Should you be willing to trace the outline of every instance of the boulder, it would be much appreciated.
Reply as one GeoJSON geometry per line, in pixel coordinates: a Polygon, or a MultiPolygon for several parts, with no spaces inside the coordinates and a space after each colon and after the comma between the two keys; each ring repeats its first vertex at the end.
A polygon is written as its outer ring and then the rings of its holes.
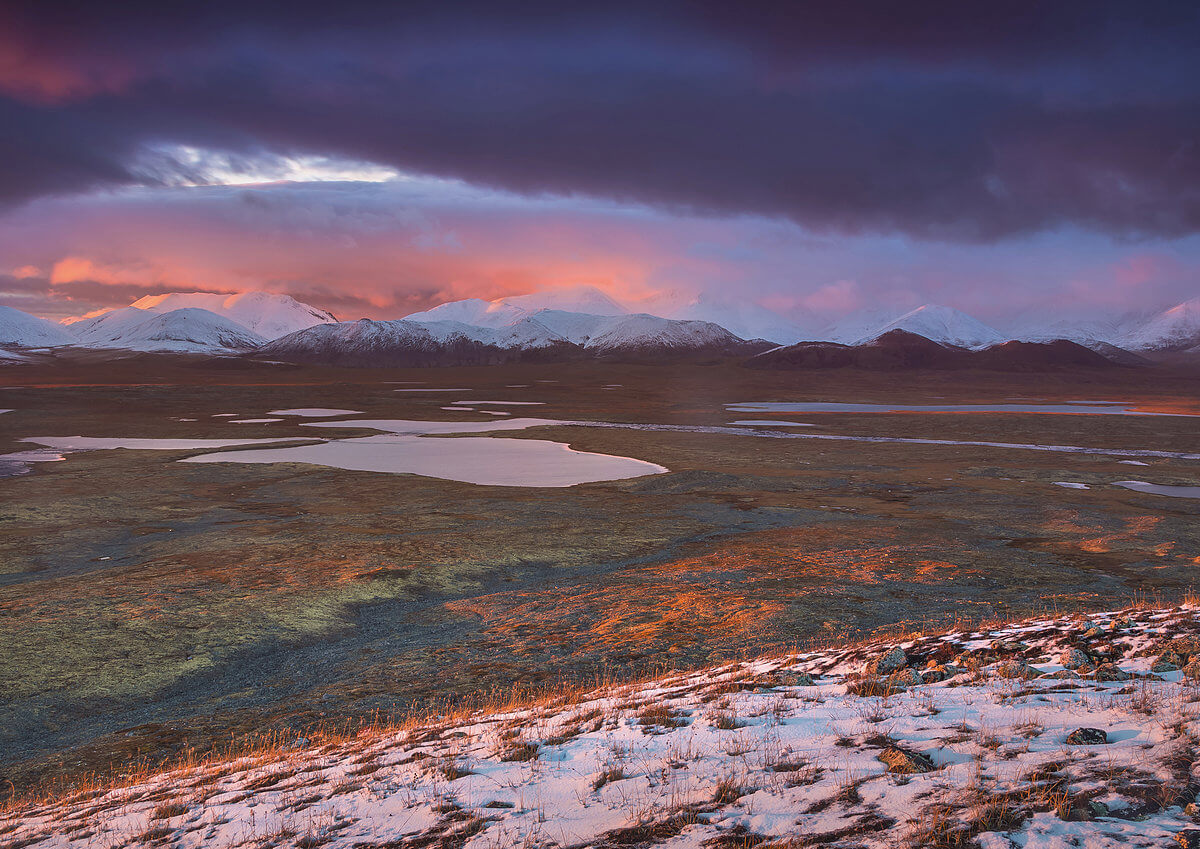
{"type": "Polygon", "coordinates": [[[894,646],[874,660],[869,662],[864,669],[864,674],[869,675],[875,674],[888,675],[908,666],[908,657],[900,646],[894,646]]]}
{"type": "Polygon", "coordinates": [[[995,670],[997,675],[1003,678],[1012,679],[1030,679],[1038,677],[1040,673],[1037,669],[1022,661],[1011,660],[1003,662],[997,665],[995,670]]]}
{"type": "Polygon", "coordinates": [[[933,762],[925,755],[907,751],[895,746],[889,746],[878,755],[878,759],[886,765],[888,773],[908,775],[928,773],[935,769],[933,762]]]}
{"type": "Polygon", "coordinates": [[[1098,665],[1094,674],[1095,680],[1100,681],[1111,681],[1113,682],[1130,680],[1132,676],[1114,664],[1107,663],[1098,665]]]}
{"type": "Polygon", "coordinates": [[[1200,829],[1187,828],[1175,833],[1174,840],[1176,844],[1187,849],[1200,849],[1200,829]]]}
{"type": "Polygon", "coordinates": [[[1071,745],[1100,745],[1107,744],[1108,740],[1106,732],[1100,729],[1085,727],[1081,727],[1070,732],[1066,737],[1064,743],[1071,745]]]}
{"type": "Polygon", "coordinates": [[[1078,648],[1072,647],[1064,652],[1060,659],[1060,663],[1067,669],[1074,670],[1086,665],[1090,662],[1088,655],[1078,648]]]}
{"type": "Polygon", "coordinates": [[[926,682],[923,675],[915,670],[906,668],[894,673],[888,677],[887,683],[895,689],[901,689],[914,686],[918,686],[926,682]]]}
{"type": "Polygon", "coordinates": [[[797,687],[801,686],[806,687],[816,686],[812,677],[806,673],[787,670],[776,672],[776,677],[780,686],[797,687]]]}

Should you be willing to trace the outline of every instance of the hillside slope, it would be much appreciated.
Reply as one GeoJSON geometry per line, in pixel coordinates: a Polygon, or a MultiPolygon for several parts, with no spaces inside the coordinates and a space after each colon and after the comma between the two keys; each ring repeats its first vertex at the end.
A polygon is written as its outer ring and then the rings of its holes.
{"type": "Polygon", "coordinates": [[[934,632],[726,665],[643,683],[576,692],[492,711],[430,714],[395,728],[276,746],[239,758],[202,763],[68,796],[13,806],[3,815],[5,838],[21,847],[149,846],[413,847],[648,846],[1013,846],[1110,847],[1192,845],[1200,831],[1188,812],[1200,786],[1200,705],[1193,694],[1200,674],[1200,609],[1185,606],[1037,619],[984,629],[934,632]]]}

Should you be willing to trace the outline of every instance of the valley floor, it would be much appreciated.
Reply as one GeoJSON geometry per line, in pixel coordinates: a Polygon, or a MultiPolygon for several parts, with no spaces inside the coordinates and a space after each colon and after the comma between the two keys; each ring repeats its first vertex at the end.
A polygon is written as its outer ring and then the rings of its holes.
{"type": "MultiPolygon", "coordinates": [[[[763,373],[726,364],[651,367],[619,364],[465,369],[323,370],[159,357],[13,367],[0,399],[0,454],[30,451],[30,437],[167,440],[297,440],[370,438],[370,426],[312,428],[294,410],[470,425],[534,416],[551,423],[493,435],[494,441],[542,440],[667,468],[667,473],[554,488],[487,486],[420,475],[375,473],[299,463],[194,462],[216,448],[82,450],[0,481],[0,798],[35,795],[40,787],[211,751],[264,733],[295,740],[327,727],[359,727],[433,704],[470,704],[487,695],[706,667],[896,626],[1017,616],[1041,609],[1105,609],[1141,597],[1176,601],[1193,588],[1200,551],[1200,500],[1128,489],[1130,479],[1169,489],[1196,486],[1197,419],[1190,415],[1065,415],[1030,413],[745,412],[745,404],[858,403],[1028,405],[1115,402],[1154,412],[1200,413],[1200,388],[1192,375],[1140,371],[1024,376],[974,374],[763,373]],[[732,425],[759,417],[808,427],[732,425]]],[[[455,446],[466,436],[421,436],[455,446]]]]}

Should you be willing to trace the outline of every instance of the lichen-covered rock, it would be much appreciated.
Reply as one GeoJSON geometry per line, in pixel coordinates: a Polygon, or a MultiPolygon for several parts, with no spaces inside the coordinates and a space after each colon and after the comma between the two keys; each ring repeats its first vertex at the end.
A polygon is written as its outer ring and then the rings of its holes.
{"type": "Polygon", "coordinates": [[[1200,849],[1200,829],[1183,829],[1175,834],[1174,839],[1178,845],[1187,849],[1200,849]]]}
{"type": "Polygon", "coordinates": [[[780,686],[800,686],[807,687],[816,686],[812,677],[806,673],[794,671],[781,671],[776,674],[776,677],[780,686]]]}
{"type": "Polygon", "coordinates": [[[923,671],[921,675],[924,682],[929,683],[944,681],[962,672],[959,668],[950,664],[945,664],[932,667],[923,671]]]}
{"type": "Polygon", "coordinates": [[[1161,674],[1162,673],[1174,672],[1180,670],[1180,666],[1173,662],[1160,659],[1153,664],[1151,668],[1152,672],[1161,674]]]}
{"type": "Polygon", "coordinates": [[[872,661],[868,662],[864,670],[864,675],[888,675],[906,667],[908,663],[908,657],[900,646],[894,646],[881,656],[872,661]]]}
{"type": "Polygon", "coordinates": [[[905,668],[894,673],[888,677],[887,683],[894,688],[899,689],[920,685],[926,682],[922,674],[910,668],[905,668]]]}
{"type": "Polygon", "coordinates": [[[876,757],[887,766],[887,772],[895,774],[920,774],[933,771],[935,767],[932,761],[924,754],[909,752],[898,747],[892,746],[887,748],[876,757]]]}
{"type": "Polygon", "coordinates": [[[1097,681],[1113,681],[1113,682],[1129,680],[1132,676],[1114,664],[1108,663],[1098,665],[1095,671],[1094,676],[1097,681]]]}
{"type": "Polygon", "coordinates": [[[1061,665],[1070,670],[1074,670],[1086,665],[1090,662],[1088,655],[1078,648],[1073,647],[1064,652],[1060,660],[1061,665]]]}
{"type": "Polygon", "coordinates": [[[1042,676],[1043,678],[1062,679],[1078,679],[1081,677],[1079,673],[1073,670],[1068,669],[1064,669],[1042,676]]]}
{"type": "Polygon", "coordinates": [[[1064,743],[1071,745],[1100,745],[1107,744],[1108,740],[1106,732],[1100,729],[1085,727],[1081,727],[1070,732],[1066,737],[1064,743]]]}
{"type": "Polygon", "coordinates": [[[998,664],[995,671],[998,676],[1009,679],[1030,679],[1038,677],[1040,673],[1037,669],[1022,661],[1013,660],[1003,662],[998,664]]]}

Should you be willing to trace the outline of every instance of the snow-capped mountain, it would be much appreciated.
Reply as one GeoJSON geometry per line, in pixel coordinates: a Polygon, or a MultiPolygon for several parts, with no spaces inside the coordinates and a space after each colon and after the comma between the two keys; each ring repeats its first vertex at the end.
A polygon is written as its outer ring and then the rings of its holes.
{"type": "Polygon", "coordinates": [[[719,325],[710,322],[667,319],[646,314],[637,314],[628,316],[618,316],[599,323],[596,329],[583,344],[584,348],[602,352],[648,351],[653,350],[671,351],[732,349],[745,342],[719,325]]]}
{"type": "Polygon", "coordinates": [[[448,342],[458,337],[506,349],[536,349],[549,347],[567,341],[534,318],[523,318],[501,327],[482,327],[455,321],[436,321],[414,322],[427,329],[434,338],[442,342],[448,342]]]}
{"type": "Polygon", "coordinates": [[[503,327],[544,310],[551,310],[605,316],[626,315],[629,311],[598,289],[584,286],[501,298],[490,301],[471,299],[448,302],[428,310],[404,316],[405,320],[422,322],[441,321],[453,321],[480,327],[503,327]]]}
{"type": "Polygon", "coordinates": [[[928,304],[917,308],[865,334],[854,342],[861,343],[869,342],[894,330],[902,330],[919,335],[936,342],[972,349],[979,349],[1007,341],[1007,337],[995,329],[956,309],[940,305],[928,304]]]}
{"type": "Polygon", "coordinates": [[[75,344],[77,340],[71,332],[54,322],[34,316],[12,307],[0,306],[0,346],[29,347],[51,347],[75,344]]]}
{"type": "Polygon", "coordinates": [[[763,339],[783,345],[814,338],[815,328],[795,321],[752,301],[720,298],[707,293],[696,295],[683,295],[668,293],[639,303],[644,312],[672,319],[705,321],[717,324],[743,339],[763,339]]]}
{"type": "Polygon", "coordinates": [[[500,364],[532,356],[537,357],[558,346],[572,348],[569,344],[547,336],[545,329],[531,325],[520,328],[495,330],[446,321],[424,323],[405,320],[377,321],[361,319],[357,321],[317,325],[266,343],[255,354],[261,358],[327,365],[361,367],[410,367],[500,364]]]}
{"type": "Polygon", "coordinates": [[[317,324],[337,322],[336,316],[300,302],[289,296],[258,291],[230,295],[207,293],[170,293],[144,297],[131,304],[133,308],[161,313],[183,308],[200,308],[224,317],[267,339],[273,339],[317,324]]]}
{"type": "Polygon", "coordinates": [[[212,353],[251,350],[257,348],[268,340],[228,318],[201,308],[184,308],[163,312],[126,307],[72,324],[79,345],[100,348],[116,348],[140,351],[163,351],[189,353],[212,353]]]}
{"type": "Polygon", "coordinates": [[[407,321],[422,322],[434,322],[451,321],[473,326],[490,328],[501,327],[519,320],[528,315],[527,311],[504,303],[503,299],[495,301],[487,301],[479,299],[466,299],[442,304],[429,310],[411,314],[403,318],[407,321]]]}
{"type": "Polygon", "coordinates": [[[1137,351],[1171,351],[1184,350],[1200,344],[1200,296],[1165,310],[1151,318],[1141,326],[1122,335],[1116,342],[1120,347],[1137,351]]]}
{"type": "Polygon", "coordinates": [[[499,328],[482,327],[455,321],[367,320],[315,326],[266,343],[255,353],[258,357],[329,365],[372,366],[481,365],[528,359],[572,359],[590,356],[657,356],[687,354],[712,355],[750,353],[760,350],[713,323],[671,320],[649,315],[602,316],[546,309],[499,328]]]}

